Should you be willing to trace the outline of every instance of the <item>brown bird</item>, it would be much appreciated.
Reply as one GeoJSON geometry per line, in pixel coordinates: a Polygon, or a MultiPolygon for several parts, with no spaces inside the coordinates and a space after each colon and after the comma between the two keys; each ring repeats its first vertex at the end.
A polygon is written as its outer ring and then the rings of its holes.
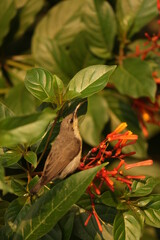
{"type": "Polygon", "coordinates": [[[65,178],[68,174],[70,174],[75,171],[78,167],[80,163],[82,148],[82,140],[79,131],[78,124],[77,111],[79,107],[82,104],[80,104],[76,107],[75,111],[63,119],[63,120],[60,127],[60,131],[52,146],[44,166],[43,172],[41,177],[38,182],[30,191],[31,194],[37,194],[41,187],[45,185],[52,180],[65,178]]]}

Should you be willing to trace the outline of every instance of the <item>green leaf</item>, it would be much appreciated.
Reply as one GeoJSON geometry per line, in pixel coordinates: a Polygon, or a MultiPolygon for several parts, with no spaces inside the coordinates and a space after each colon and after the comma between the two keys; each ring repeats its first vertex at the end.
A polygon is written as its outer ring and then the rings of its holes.
{"type": "MultiPolygon", "coordinates": [[[[74,237],[78,237],[78,239],[84,240],[82,239],[93,240],[113,240],[112,231],[112,226],[103,221],[102,223],[101,221],[102,228],[102,232],[100,232],[95,219],[93,215],[86,226],[84,224],[85,222],[88,217],[88,213],[83,209],[76,206],[78,210],[78,212],[76,212],[74,224],[74,237]]],[[[99,216],[99,213],[98,214],[99,216]]]]}
{"type": "Polygon", "coordinates": [[[63,236],[63,240],[70,240],[71,234],[73,229],[74,223],[74,221],[75,213],[71,211],[67,213],[60,221],[60,226],[62,230],[63,236]]]}
{"type": "Polygon", "coordinates": [[[146,179],[145,180],[137,181],[133,181],[132,186],[132,191],[128,193],[127,192],[127,196],[132,197],[137,197],[149,195],[153,190],[156,185],[159,184],[159,181],[156,180],[156,178],[150,177],[146,177],[146,179]]]}
{"type": "Polygon", "coordinates": [[[6,105],[17,115],[26,115],[35,112],[35,110],[36,106],[34,97],[28,92],[24,85],[24,83],[20,83],[11,89],[7,95],[5,101],[6,105]]]}
{"type": "Polygon", "coordinates": [[[12,193],[13,192],[10,186],[6,184],[5,177],[5,173],[4,169],[2,165],[0,165],[0,190],[4,191],[3,192],[3,196],[4,195],[9,192],[12,193]]]}
{"type": "Polygon", "coordinates": [[[127,240],[129,239],[134,240],[138,240],[141,238],[142,232],[143,223],[139,216],[134,214],[132,211],[129,211],[125,212],[119,212],[116,217],[114,223],[113,229],[114,235],[114,239],[117,240],[127,240]]]}
{"type": "Polygon", "coordinates": [[[0,164],[4,167],[8,167],[16,163],[21,159],[22,155],[23,154],[15,151],[9,151],[5,153],[0,155],[0,164]]]}
{"type": "Polygon", "coordinates": [[[80,132],[83,139],[86,142],[92,146],[95,146],[99,144],[101,140],[101,134],[104,127],[109,118],[108,119],[107,108],[108,110],[107,105],[105,99],[100,95],[96,94],[88,98],[88,108],[87,113],[84,118],[80,125],[80,132]]]}
{"type": "Polygon", "coordinates": [[[156,0],[140,0],[142,1],[137,0],[131,1],[133,0],[118,0],[117,3],[116,9],[116,13],[118,21],[117,21],[119,25],[119,33],[122,38],[128,33],[128,37],[130,38],[131,37],[154,18],[158,13],[156,2],[156,0]]]}
{"type": "Polygon", "coordinates": [[[62,79],[63,79],[63,82],[66,86],[68,83],[70,78],[77,72],[77,68],[76,68],[74,63],[68,53],[63,47],[58,45],[58,43],[54,40],[49,39],[46,37],[39,37],[41,38],[36,38],[35,46],[39,48],[39,49],[34,50],[33,48],[34,57],[36,61],[39,66],[45,68],[62,79]]]}
{"type": "Polygon", "coordinates": [[[41,9],[44,5],[44,0],[38,0],[40,1],[34,0],[28,0],[30,1],[26,1],[21,7],[19,11],[19,27],[17,32],[16,33],[16,38],[20,37],[27,29],[29,27],[33,24],[37,14],[41,9]]]}
{"type": "Polygon", "coordinates": [[[52,76],[52,74],[46,70],[45,70],[41,68],[37,68],[27,71],[27,72],[25,80],[25,85],[26,87],[35,97],[44,102],[59,103],[59,97],[60,99],[63,91],[63,84],[61,80],[55,75],[52,76]]]}
{"type": "Polygon", "coordinates": [[[160,228],[160,195],[158,194],[153,194],[148,197],[144,198],[141,198],[140,201],[146,201],[147,198],[150,200],[146,206],[142,208],[142,211],[141,212],[145,219],[145,222],[146,224],[151,226],[160,228]]]}
{"type": "Polygon", "coordinates": [[[9,31],[10,25],[11,20],[12,20],[16,13],[16,11],[15,4],[13,0],[1,0],[0,3],[0,45],[2,45],[3,40],[5,36],[6,36],[9,31]]]}
{"type": "Polygon", "coordinates": [[[110,57],[114,42],[114,40],[116,32],[116,22],[115,18],[114,13],[109,3],[104,0],[87,0],[85,5],[83,17],[85,25],[86,25],[86,30],[87,34],[85,34],[89,45],[89,47],[92,53],[101,58],[107,59],[105,58],[110,57]]]}
{"type": "Polygon", "coordinates": [[[143,97],[148,97],[153,101],[155,100],[156,86],[156,84],[152,76],[152,73],[149,64],[137,58],[133,59],[128,59],[124,60],[123,65],[118,67],[111,77],[111,80],[121,94],[125,94],[132,97],[136,98],[143,97]]]}
{"type": "Polygon", "coordinates": [[[25,217],[22,217],[17,225],[17,229],[15,234],[13,240],[24,239],[24,240],[28,239],[29,240],[34,239],[34,240],[38,239],[50,231],[53,227],[80,197],[83,193],[94,177],[96,173],[100,170],[102,166],[100,166],[75,174],[63,181],[58,184],[44,195],[37,200],[31,207],[25,217]]]}
{"type": "Polygon", "coordinates": [[[118,94],[113,91],[107,90],[108,91],[103,91],[103,93],[106,99],[108,106],[108,113],[110,117],[111,123],[111,131],[112,131],[121,123],[125,121],[128,125],[127,129],[132,131],[133,133],[138,135],[138,140],[136,144],[128,146],[123,149],[124,152],[130,152],[134,151],[136,152],[136,156],[140,158],[143,158],[147,156],[147,144],[142,134],[142,132],[139,125],[138,119],[134,111],[131,106],[131,102],[126,98],[118,94]]]}
{"type": "Polygon", "coordinates": [[[49,39],[55,40],[59,43],[57,44],[64,45],[62,44],[68,45],[74,38],[83,28],[83,25],[81,19],[81,12],[85,1],[83,0],[67,0],[69,1],[64,1],[51,8],[45,16],[39,23],[35,31],[33,39],[33,43],[33,47],[35,47],[34,52],[39,50],[39,46],[34,41],[35,41],[37,37],[38,39],[46,37],[49,39]],[[56,23],[55,27],[53,27],[53,23],[56,23]]]}
{"type": "Polygon", "coordinates": [[[12,239],[12,236],[13,234],[16,230],[17,223],[19,218],[23,216],[24,217],[27,213],[30,207],[30,205],[26,197],[18,197],[18,198],[12,201],[9,206],[5,214],[5,220],[6,228],[4,234],[6,235],[6,239],[12,239]]]}
{"type": "Polygon", "coordinates": [[[97,57],[91,53],[91,52],[88,46],[85,34],[85,32],[82,32],[78,34],[72,43],[70,47],[69,54],[77,69],[77,73],[80,69],[93,65],[102,64],[105,64],[105,60],[97,57]],[[77,47],[78,45],[78,49],[77,47]]]}
{"type": "Polygon", "coordinates": [[[51,231],[41,238],[39,239],[42,240],[53,240],[51,239],[58,240],[63,240],[61,239],[65,240],[64,235],[62,239],[62,232],[58,224],[51,230],[51,231]]]}
{"type": "Polygon", "coordinates": [[[4,119],[13,115],[13,112],[5,105],[1,102],[0,103],[0,119],[4,119]]]}
{"type": "Polygon", "coordinates": [[[20,182],[14,179],[12,179],[11,182],[11,186],[13,190],[13,193],[18,196],[25,196],[23,195],[27,193],[27,192],[25,188],[19,183],[20,182]]]}
{"type": "Polygon", "coordinates": [[[0,200],[0,227],[1,227],[5,224],[4,220],[4,216],[9,204],[7,201],[0,200]]]}
{"type": "Polygon", "coordinates": [[[37,113],[25,116],[19,117],[11,117],[0,121],[0,137],[1,135],[0,142],[0,146],[4,146],[9,147],[14,146],[18,144],[26,144],[30,145],[34,143],[38,140],[43,136],[48,125],[55,117],[55,113],[54,111],[50,109],[45,109],[47,110],[41,113],[37,113]]]}
{"type": "Polygon", "coordinates": [[[35,169],[37,165],[37,157],[36,153],[35,153],[32,151],[28,151],[24,156],[25,160],[30,163],[34,166],[35,169]]]}
{"type": "Polygon", "coordinates": [[[99,201],[108,206],[115,207],[117,206],[117,200],[115,198],[114,194],[112,192],[108,191],[105,192],[101,195],[99,201]]]}
{"type": "MultiPolygon", "coordinates": [[[[88,97],[100,91],[105,87],[116,67],[115,65],[111,66],[103,65],[95,65],[86,68],[78,72],[71,80],[68,85],[67,93],[66,94],[66,98],[67,100],[71,100],[73,97],[72,93],[70,96],[70,92],[75,92],[79,97],[84,98],[88,97]]],[[[75,99],[75,94],[74,97],[75,99]]]]}

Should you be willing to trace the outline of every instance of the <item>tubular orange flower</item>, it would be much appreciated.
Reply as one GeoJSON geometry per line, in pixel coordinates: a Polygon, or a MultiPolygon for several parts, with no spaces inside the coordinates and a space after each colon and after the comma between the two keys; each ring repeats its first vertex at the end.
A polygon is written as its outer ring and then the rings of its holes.
{"type": "Polygon", "coordinates": [[[144,166],[148,166],[153,165],[153,160],[146,160],[144,161],[143,161],[131,164],[126,164],[125,167],[126,170],[136,167],[144,166]]]}

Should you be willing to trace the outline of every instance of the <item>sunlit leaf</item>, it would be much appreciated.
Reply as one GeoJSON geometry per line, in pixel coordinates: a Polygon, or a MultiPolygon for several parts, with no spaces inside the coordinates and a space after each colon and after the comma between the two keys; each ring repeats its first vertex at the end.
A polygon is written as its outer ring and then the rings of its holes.
{"type": "Polygon", "coordinates": [[[158,13],[156,4],[156,0],[140,0],[142,1],[137,0],[131,1],[133,0],[122,0],[124,1],[118,0],[117,2],[116,11],[119,27],[119,33],[122,38],[128,33],[129,37],[130,37],[136,33],[137,32],[154,18],[158,13]]]}
{"type": "Polygon", "coordinates": [[[115,65],[111,66],[103,65],[94,65],[83,69],[76,74],[71,80],[68,85],[66,96],[66,99],[70,99],[75,98],[76,94],[78,95],[76,96],[83,98],[88,97],[101,90],[105,87],[116,67],[115,65]],[[73,93],[75,93],[74,95],[73,97],[73,93]]]}

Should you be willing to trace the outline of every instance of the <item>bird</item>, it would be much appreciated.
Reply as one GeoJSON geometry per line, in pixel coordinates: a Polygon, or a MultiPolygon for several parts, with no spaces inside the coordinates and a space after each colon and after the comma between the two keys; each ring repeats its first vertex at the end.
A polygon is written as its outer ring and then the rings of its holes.
{"type": "Polygon", "coordinates": [[[62,120],[59,133],[52,145],[51,149],[45,162],[41,178],[39,180],[35,186],[30,190],[31,195],[37,194],[41,188],[41,187],[45,185],[52,180],[59,179],[63,179],[68,175],[74,172],[78,167],[80,163],[81,156],[82,150],[82,138],[81,138],[78,126],[78,122],[77,111],[81,104],[81,102],[76,108],[73,113],[72,113],[67,116],[62,120]]]}

